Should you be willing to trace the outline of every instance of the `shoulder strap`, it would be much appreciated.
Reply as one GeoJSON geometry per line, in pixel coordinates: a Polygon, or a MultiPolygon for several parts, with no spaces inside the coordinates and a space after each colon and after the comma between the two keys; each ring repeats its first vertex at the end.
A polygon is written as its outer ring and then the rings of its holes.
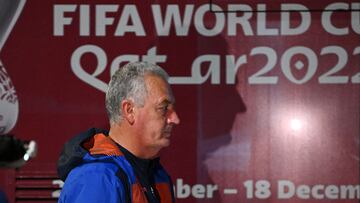
{"type": "Polygon", "coordinates": [[[175,195],[174,186],[172,181],[170,177],[171,176],[168,176],[170,184],[170,188],[172,200],[173,203],[175,203],[175,195]]]}
{"type": "Polygon", "coordinates": [[[130,194],[131,196],[130,186],[129,184],[127,175],[121,167],[118,167],[118,171],[116,172],[116,176],[120,179],[123,184],[125,192],[125,199],[126,203],[131,203],[131,199],[130,194]]]}

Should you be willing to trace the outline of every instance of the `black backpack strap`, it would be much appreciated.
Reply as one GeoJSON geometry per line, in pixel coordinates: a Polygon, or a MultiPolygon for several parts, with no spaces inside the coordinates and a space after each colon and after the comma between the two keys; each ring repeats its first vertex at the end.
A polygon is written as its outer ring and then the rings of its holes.
{"type": "Polygon", "coordinates": [[[172,200],[173,203],[175,203],[175,195],[174,186],[170,176],[168,176],[170,184],[170,188],[172,200]]]}
{"type": "Polygon", "coordinates": [[[128,181],[128,177],[127,175],[121,167],[118,167],[118,171],[116,172],[116,176],[120,179],[123,184],[124,188],[125,196],[126,203],[132,203],[131,200],[131,196],[130,185],[128,181]]]}

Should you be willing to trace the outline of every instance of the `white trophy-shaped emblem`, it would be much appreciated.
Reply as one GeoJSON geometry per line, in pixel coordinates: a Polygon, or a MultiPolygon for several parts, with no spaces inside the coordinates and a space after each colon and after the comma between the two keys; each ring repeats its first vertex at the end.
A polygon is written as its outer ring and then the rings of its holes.
{"type": "MultiPolygon", "coordinates": [[[[15,125],[17,121],[19,109],[19,105],[17,95],[13,84],[5,68],[4,64],[0,61],[0,135],[8,133],[15,125]]],[[[4,44],[16,22],[20,14],[25,3],[25,0],[0,0],[0,53],[4,44]]]]}

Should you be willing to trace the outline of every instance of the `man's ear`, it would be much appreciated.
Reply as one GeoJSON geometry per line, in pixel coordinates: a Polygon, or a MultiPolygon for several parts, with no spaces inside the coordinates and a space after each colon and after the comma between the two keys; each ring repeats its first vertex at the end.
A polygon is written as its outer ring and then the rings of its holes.
{"type": "Polygon", "coordinates": [[[121,106],[123,117],[131,126],[135,121],[134,109],[135,105],[134,104],[131,100],[126,100],[126,99],[122,101],[121,106]]]}

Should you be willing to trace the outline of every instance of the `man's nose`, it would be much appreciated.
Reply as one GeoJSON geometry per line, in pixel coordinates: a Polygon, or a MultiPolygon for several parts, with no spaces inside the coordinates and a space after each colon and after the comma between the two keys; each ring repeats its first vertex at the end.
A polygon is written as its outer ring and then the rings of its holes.
{"type": "Polygon", "coordinates": [[[168,123],[177,124],[181,123],[180,122],[180,120],[175,110],[174,110],[169,114],[168,119],[168,123]]]}

